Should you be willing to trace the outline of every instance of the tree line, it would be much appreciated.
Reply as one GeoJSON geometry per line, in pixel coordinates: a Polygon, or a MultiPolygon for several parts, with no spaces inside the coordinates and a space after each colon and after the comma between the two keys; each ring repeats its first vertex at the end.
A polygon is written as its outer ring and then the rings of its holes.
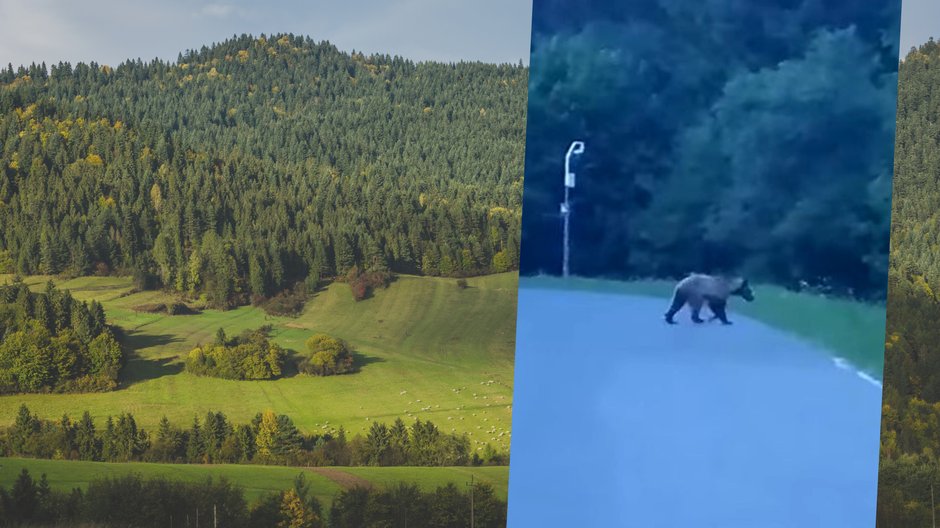
{"type": "Polygon", "coordinates": [[[0,272],[82,275],[117,273],[134,274],[140,287],[160,286],[183,293],[205,296],[211,305],[223,308],[246,302],[253,296],[269,297],[298,283],[346,274],[350,267],[452,277],[517,269],[528,68],[518,65],[416,63],[399,57],[342,52],[329,43],[283,34],[257,37],[244,35],[180,55],[176,62],[129,60],[113,67],[94,63],[35,65],[0,70],[0,272]]]}
{"type": "Polygon", "coordinates": [[[451,466],[508,465],[510,455],[498,451],[488,444],[475,452],[466,434],[445,433],[430,421],[417,420],[408,427],[400,417],[390,425],[374,421],[367,433],[348,438],[344,428],[322,434],[303,434],[288,416],[268,411],[259,413],[247,424],[235,424],[221,412],[208,412],[201,420],[197,415],[188,426],[173,425],[165,416],[154,431],[145,431],[130,412],[107,417],[104,427],[98,427],[88,410],[77,421],[66,415],[57,420],[41,419],[23,405],[19,410],[13,424],[0,432],[0,451],[3,455],[53,459],[117,462],[136,461],[170,463],[221,464],[227,463],[308,466],[451,466]]]}
{"type": "Polygon", "coordinates": [[[577,186],[572,193],[570,268],[573,274],[628,279],[681,277],[690,272],[742,274],[795,289],[805,284],[837,294],[882,301],[885,297],[898,62],[899,0],[872,3],[775,0],[764,2],[702,2],[695,0],[646,0],[628,3],[594,0],[581,3],[576,11],[564,0],[545,0],[534,13],[526,155],[522,274],[560,274],[562,226],[558,211],[563,198],[564,153],[573,139],[586,141],[586,152],[576,164],[577,186]]]}
{"type": "Polygon", "coordinates": [[[58,290],[50,280],[43,292],[32,292],[23,281],[16,281],[12,284],[0,286],[0,393],[79,392],[116,389],[119,374],[125,360],[123,350],[106,322],[103,308],[97,301],[79,302],[67,291],[58,290]]]}
{"type": "Polygon", "coordinates": [[[929,526],[936,514],[934,490],[940,490],[940,354],[937,349],[938,335],[937,322],[940,318],[940,287],[938,209],[940,202],[940,136],[936,135],[939,99],[934,92],[940,84],[940,74],[934,66],[940,59],[940,45],[932,40],[910,50],[900,63],[897,111],[897,131],[891,229],[880,462],[878,481],[878,526],[886,528],[898,526],[929,526]]]}
{"type": "Polygon", "coordinates": [[[368,526],[427,528],[449,528],[468,525],[472,514],[474,526],[485,528],[502,528],[506,521],[506,502],[496,497],[491,486],[484,483],[476,483],[465,492],[452,483],[427,492],[414,485],[402,482],[384,489],[357,487],[339,492],[333,499],[328,516],[302,473],[296,477],[291,487],[282,491],[267,493],[249,505],[242,489],[225,479],[190,482],[161,478],[145,478],[137,474],[93,479],[85,489],[75,488],[68,492],[53,489],[44,473],[37,482],[25,467],[10,487],[0,487],[0,525],[43,527],[85,524],[106,527],[140,526],[149,527],[213,525],[240,528],[262,527],[321,528],[358,528],[368,526]]]}

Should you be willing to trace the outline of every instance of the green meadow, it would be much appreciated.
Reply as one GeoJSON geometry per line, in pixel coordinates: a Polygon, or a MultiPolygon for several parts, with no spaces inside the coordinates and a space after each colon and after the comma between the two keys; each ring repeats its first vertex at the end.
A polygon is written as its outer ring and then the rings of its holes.
{"type": "MultiPolygon", "coordinates": [[[[798,293],[774,285],[754,284],[755,301],[751,303],[735,298],[729,302],[729,311],[743,314],[769,325],[792,333],[818,345],[843,358],[876,379],[882,378],[884,364],[885,306],[869,304],[846,299],[826,297],[818,294],[798,293]]],[[[540,276],[522,278],[520,287],[551,289],[574,289],[590,292],[650,296],[664,299],[663,312],[668,308],[668,300],[672,294],[675,282],[658,280],[634,281],[618,281],[582,278],[564,279],[540,276]]],[[[651,314],[651,318],[659,320],[661,314],[651,314]]]]}
{"type": "Polygon", "coordinates": [[[0,458],[0,487],[9,488],[24,467],[28,469],[32,477],[38,480],[45,473],[52,488],[63,490],[86,487],[91,480],[137,473],[146,479],[158,477],[187,481],[200,481],[210,477],[214,479],[224,478],[242,487],[249,503],[267,492],[280,491],[291,487],[297,475],[303,473],[313,493],[327,509],[336,493],[357,485],[382,488],[395,485],[401,482],[413,484],[428,492],[452,482],[462,490],[471,480],[491,484],[498,498],[505,501],[507,496],[508,468],[495,466],[485,467],[459,467],[455,468],[419,467],[300,468],[252,465],[209,465],[142,463],[116,463],[0,458]]]}
{"type": "MultiPolygon", "coordinates": [[[[133,293],[130,278],[88,277],[56,282],[59,288],[70,290],[77,299],[102,301],[109,323],[122,327],[129,356],[119,390],[105,393],[12,395],[0,397],[0,425],[9,425],[21,403],[42,417],[57,418],[66,413],[74,417],[88,409],[100,424],[107,416],[130,411],[144,427],[153,431],[163,415],[179,426],[188,426],[195,415],[203,416],[208,410],[222,411],[235,423],[245,423],[267,408],[290,416],[304,433],[329,432],[344,426],[351,435],[366,431],[373,421],[391,422],[400,416],[409,424],[416,419],[431,420],[445,432],[467,433],[476,448],[486,443],[505,450],[509,447],[511,417],[517,273],[470,278],[466,289],[458,288],[454,279],[400,276],[388,288],[363,301],[355,302],[347,284],[333,283],[314,295],[298,317],[270,317],[260,308],[245,306],[229,311],[207,310],[195,315],[169,315],[138,312],[134,307],[177,300],[166,293],[153,291],[133,293]],[[231,336],[267,324],[273,325],[272,338],[286,348],[302,353],[306,338],[321,331],[350,342],[363,368],[356,374],[326,377],[298,375],[271,381],[234,381],[193,376],[183,371],[183,359],[195,345],[212,342],[219,327],[231,336]]],[[[42,289],[50,277],[35,276],[24,279],[33,289],[42,289]]],[[[0,275],[0,284],[11,279],[0,275]]]]}

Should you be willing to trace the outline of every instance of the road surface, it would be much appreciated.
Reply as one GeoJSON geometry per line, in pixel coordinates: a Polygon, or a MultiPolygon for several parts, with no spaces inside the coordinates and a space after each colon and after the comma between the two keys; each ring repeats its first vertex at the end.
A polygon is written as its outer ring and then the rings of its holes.
{"type": "Polygon", "coordinates": [[[762,528],[874,528],[880,423],[881,387],[848,368],[839,368],[832,355],[785,332],[734,313],[736,298],[729,303],[730,326],[691,323],[687,307],[675,317],[678,324],[670,327],[662,319],[668,300],[528,287],[520,287],[509,491],[509,527],[762,528]]]}

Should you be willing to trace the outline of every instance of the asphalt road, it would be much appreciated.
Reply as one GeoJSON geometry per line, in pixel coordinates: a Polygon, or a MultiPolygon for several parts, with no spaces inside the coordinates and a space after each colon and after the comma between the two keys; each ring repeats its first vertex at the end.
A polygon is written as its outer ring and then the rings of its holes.
{"type": "Polygon", "coordinates": [[[876,502],[881,388],[849,368],[840,368],[829,353],[784,332],[734,313],[737,298],[728,303],[732,326],[691,324],[687,307],[675,317],[678,325],[669,326],[662,319],[668,300],[525,287],[520,287],[509,493],[509,527],[764,528],[874,528],[876,502]]]}

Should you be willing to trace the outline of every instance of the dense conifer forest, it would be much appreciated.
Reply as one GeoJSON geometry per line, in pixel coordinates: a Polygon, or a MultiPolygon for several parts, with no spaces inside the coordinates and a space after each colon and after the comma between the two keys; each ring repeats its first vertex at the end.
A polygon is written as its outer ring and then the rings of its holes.
{"type": "Polygon", "coordinates": [[[120,64],[41,64],[0,70],[0,273],[85,275],[90,274],[134,274],[140,287],[161,287],[196,296],[202,294],[211,306],[227,308],[254,297],[268,298],[303,281],[315,287],[323,279],[346,274],[351,268],[444,276],[464,276],[517,269],[528,69],[521,65],[417,63],[398,57],[343,52],[328,43],[292,35],[242,36],[181,54],[176,62],[130,60],[120,64]]]}
{"type": "Polygon", "coordinates": [[[558,273],[561,266],[561,224],[558,213],[562,195],[563,156],[571,141],[584,140],[587,148],[577,167],[577,186],[572,193],[571,272],[577,275],[622,278],[673,278],[692,272],[744,273],[759,281],[797,288],[804,285],[854,297],[884,300],[886,280],[895,108],[899,0],[878,3],[777,0],[762,2],[703,2],[696,0],[653,0],[637,2],[584,1],[574,10],[569,1],[541,1],[533,35],[526,157],[522,274],[558,273]]]}
{"type": "Polygon", "coordinates": [[[69,492],[52,488],[44,474],[37,479],[24,468],[9,488],[0,487],[0,523],[7,526],[57,527],[61,526],[114,527],[132,526],[151,527],[197,525],[201,515],[203,525],[238,527],[357,528],[369,526],[407,526],[413,528],[433,528],[471,525],[482,528],[498,528],[506,525],[506,502],[497,498],[491,485],[476,483],[465,491],[452,483],[425,492],[416,485],[402,483],[383,489],[356,487],[338,492],[329,504],[322,504],[304,474],[300,472],[288,490],[267,493],[258,500],[248,502],[243,489],[224,479],[190,482],[160,478],[146,479],[136,474],[97,478],[85,490],[76,487],[69,492]]]}
{"type": "Polygon", "coordinates": [[[932,40],[907,54],[900,65],[897,132],[893,202],[885,362],[883,412],[879,482],[878,527],[929,526],[933,517],[930,504],[937,502],[936,492],[940,492],[940,328],[940,163],[940,68],[940,45],[932,40]]]}

